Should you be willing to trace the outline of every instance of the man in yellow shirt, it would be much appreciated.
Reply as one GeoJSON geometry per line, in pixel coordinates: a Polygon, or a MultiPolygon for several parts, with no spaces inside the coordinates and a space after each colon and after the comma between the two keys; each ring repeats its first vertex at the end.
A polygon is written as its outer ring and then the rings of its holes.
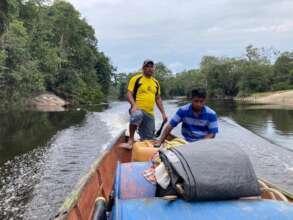
{"type": "Polygon", "coordinates": [[[160,85],[158,81],[153,77],[155,70],[155,66],[153,60],[144,60],[142,68],[142,73],[137,74],[130,79],[128,87],[127,97],[128,101],[131,105],[130,114],[130,121],[129,130],[130,134],[128,143],[128,147],[131,148],[134,140],[134,134],[137,128],[140,137],[142,140],[149,139],[153,139],[155,130],[154,108],[155,102],[161,113],[163,121],[168,121],[167,117],[165,113],[162,101],[160,94],[160,85]]]}

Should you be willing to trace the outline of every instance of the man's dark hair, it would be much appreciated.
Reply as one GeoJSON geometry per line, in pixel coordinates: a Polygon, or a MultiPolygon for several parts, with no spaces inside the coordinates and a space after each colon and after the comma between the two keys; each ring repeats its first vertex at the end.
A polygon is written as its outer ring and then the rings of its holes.
{"type": "Polygon", "coordinates": [[[197,97],[200,98],[204,98],[205,100],[206,96],[206,90],[202,88],[196,88],[198,89],[193,89],[191,93],[191,98],[197,97]]]}

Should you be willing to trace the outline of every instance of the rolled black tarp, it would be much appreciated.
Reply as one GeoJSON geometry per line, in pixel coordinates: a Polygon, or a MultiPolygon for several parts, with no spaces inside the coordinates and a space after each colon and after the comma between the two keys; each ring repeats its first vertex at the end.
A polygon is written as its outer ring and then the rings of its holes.
{"type": "Polygon", "coordinates": [[[200,201],[205,200],[219,200],[236,199],[241,197],[258,196],[260,195],[260,190],[257,182],[257,178],[252,165],[247,154],[243,152],[238,144],[215,139],[211,140],[205,140],[179,146],[169,149],[160,149],[160,156],[162,161],[166,167],[171,179],[171,187],[176,188],[176,184],[181,184],[183,191],[181,193],[184,199],[189,200],[196,200],[200,201]]]}

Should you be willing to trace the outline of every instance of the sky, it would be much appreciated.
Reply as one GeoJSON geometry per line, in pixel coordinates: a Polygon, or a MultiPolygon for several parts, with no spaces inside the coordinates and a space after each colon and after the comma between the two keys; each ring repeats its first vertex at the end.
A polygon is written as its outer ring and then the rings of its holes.
{"type": "Polygon", "coordinates": [[[87,21],[95,30],[99,49],[109,56],[118,72],[132,72],[138,70],[146,58],[152,59],[156,62],[163,62],[174,73],[199,67],[201,58],[206,55],[231,57],[235,56],[239,57],[245,55],[245,47],[251,44],[257,47],[272,47],[281,51],[293,51],[293,0],[159,0],[69,0],[87,21]]]}

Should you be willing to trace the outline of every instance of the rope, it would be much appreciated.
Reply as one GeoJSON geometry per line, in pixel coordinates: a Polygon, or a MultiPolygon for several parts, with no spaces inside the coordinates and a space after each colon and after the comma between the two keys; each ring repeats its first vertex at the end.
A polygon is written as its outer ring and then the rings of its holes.
{"type": "Polygon", "coordinates": [[[272,194],[272,199],[274,200],[279,200],[287,202],[289,202],[288,200],[284,195],[284,194],[277,190],[273,188],[263,188],[264,193],[265,192],[268,192],[272,194]],[[276,196],[279,198],[279,199],[276,198],[276,196]]]}
{"type": "Polygon", "coordinates": [[[260,180],[258,180],[258,182],[261,188],[262,192],[267,192],[272,200],[279,200],[289,202],[287,198],[283,193],[276,189],[272,188],[270,188],[267,184],[260,180]],[[277,196],[278,198],[275,197],[277,196]]]}

